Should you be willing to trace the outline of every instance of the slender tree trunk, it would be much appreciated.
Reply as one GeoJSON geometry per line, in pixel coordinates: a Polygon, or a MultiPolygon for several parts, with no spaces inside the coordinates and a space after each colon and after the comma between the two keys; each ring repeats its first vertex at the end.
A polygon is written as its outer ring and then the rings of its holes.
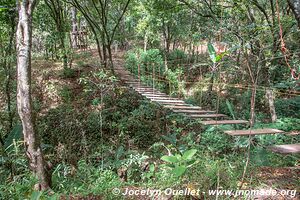
{"type": "Polygon", "coordinates": [[[76,49],[77,47],[78,49],[78,40],[77,42],[78,38],[78,32],[77,17],[77,9],[74,7],[72,7],[71,12],[72,28],[71,40],[71,44],[72,48],[76,49]]]}
{"type": "Polygon", "coordinates": [[[298,28],[300,28],[300,0],[287,0],[289,5],[292,10],[294,14],[298,24],[298,28]]]}
{"type": "Polygon", "coordinates": [[[255,111],[256,97],[257,87],[255,83],[252,86],[251,100],[250,115],[250,127],[252,128],[254,126],[255,120],[255,111]]]}
{"type": "Polygon", "coordinates": [[[271,116],[272,122],[276,122],[277,118],[276,109],[275,110],[274,99],[274,93],[272,89],[268,88],[267,90],[266,88],[266,98],[268,102],[271,116]]]}
{"type": "Polygon", "coordinates": [[[97,38],[97,34],[95,34],[95,38],[97,46],[98,56],[99,54],[100,62],[102,62],[103,61],[101,52],[101,48],[99,39],[97,38]]]}
{"type": "Polygon", "coordinates": [[[148,41],[148,37],[147,33],[145,33],[144,40],[144,51],[148,50],[147,49],[148,41]]]}
{"type": "MultiPolygon", "coordinates": [[[[6,80],[5,89],[7,104],[8,118],[9,122],[9,126],[7,131],[8,133],[11,132],[13,125],[13,114],[11,106],[12,105],[11,96],[11,91],[12,73],[11,64],[12,64],[9,60],[8,62],[6,57],[5,60],[5,62],[4,67],[6,64],[6,74],[7,78],[6,80]]],[[[11,31],[8,48],[7,51],[6,56],[7,57],[12,56],[13,44],[13,39],[15,36],[15,17],[13,17],[11,25],[11,31]]]]}
{"type": "MultiPolygon", "coordinates": [[[[210,105],[212,108],[212,96],[214,81],[215,75],[215,71],[212,71],[212,73],[209,84],[208,89],[208,102],[211,102],[211,105],[210,105]]],[[[214,64],[213,69],[214,69],[216,64],[214,62],[213,66],[214,64]]]]}
{"type": "Polygon", "coordinates": [[[66,52],[65,44],[64,43],[65,37],[65,33],[61,32],[59,32],[60,35],[61,49],[63,52],[63,67],[66,68],[68,67],[68,58],[66,52]]]}
{"type": "Polygon", "coordinates": [[[18,7],[19,19],[17,27],[16,43],[17,45],[17,100],[18,112],[22,123],[24,140],[25,146],[26,154],[28,158],[30,168],[37,177],[39,182],[35,187],[35,189],[42,190],[49,189],[51,184],[51,180],[48,174],[41,147],[35,127],[32,110],[31,93],[31,57],[32,35],[32,15],[36,0],[18,0],[18,7]]]}
{"type": "Polygon", "coordinates": [[[111,48],[111,44],[108,44],[107,47],[109,59],[109,66],[111,70],[111,71],[114,75],[114,71],[113,58],[111,48]]]}

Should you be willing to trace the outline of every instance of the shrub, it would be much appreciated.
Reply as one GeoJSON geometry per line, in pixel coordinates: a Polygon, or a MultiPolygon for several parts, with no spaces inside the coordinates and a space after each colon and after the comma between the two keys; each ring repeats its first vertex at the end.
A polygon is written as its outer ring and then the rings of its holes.
{"type": "Polygon", "coordinates": [[[63,86],[63,87],[60,91],[59,93],[63,101],[63,102],[68,103],[69,103],[73,100],[74,96],[73,91],[70,87],[66,86],[63,86]]]}
{"type": "Polygon", "coordinates": [[[176,68],[176,65],[183,63],[185,63],[185,62],[187,58],[187,56],[184,51],[183,51],[179,49],[176,49],[174,50],[167,55],[168,56],[167,58],[171,67],[172,67],[172,69],[176,68]]]}
{"type": "Polygon", "coordinates": [[[75,78],[77,75],[75,70],[70,68],[65,68],[63,69],[62,78],[66,79],[69,78],[75,78]]]}
{"type": "Polygon", "coordinates": [[[91,114],[87,113],[83,110],[79,111],[67,105],[63,105],[57,108],[52,109],[43,117],[39,119],[38,124],[38,128],[43,140],[43,143],[49,147],[48,151],[54,155],[54,160],[61,162],[65,161],[65,162],[73,164],[77,162],[79,158],[83,158],[95,149],[93,146],[100,142],[101,137],[98,133],[100,132],[99,128],[100,121],[94,113],[91,114]],[[98,124],[95,123],[98,121],[98,124]]]}
{"type": "Polygon", "coordinates": [[[276,99],[275,102],[276,110],[278,115],[282,117],[291,117],[300,118],[300,111],[299,113],[300,107],[300,96],[297,96],[297,97],[286,99],[276,99]]]}

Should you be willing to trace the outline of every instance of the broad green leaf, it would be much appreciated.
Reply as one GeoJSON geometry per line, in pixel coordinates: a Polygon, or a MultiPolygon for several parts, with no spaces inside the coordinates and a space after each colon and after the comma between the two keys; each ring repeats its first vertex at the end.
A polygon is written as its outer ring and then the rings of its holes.
{"type": "Polygon", "coordinates": [[[217,55],[216,58],[216,62],[219,62],[221,59],[222,61],[222,59],[227,53],[228,52],[224,52],[222,53],[217,55]]]}
{"type": "Polygon", "coordinates": [[[52,196],[47,198],[49,200],[56,200],[60,199],[59,195],[57,194],[53,195],[52,196]]]}
{"type": "Polygon", "coordinates": [[[185,151],[182,158],[184,159],[182,160],[188,160],[192,159],[192,157],[196,154],[197,150],[196,149],[193,149],[185,151]]]}
{"type": "Polygon", "coordinates": [[[179,154],[175,154],[175,157],[179,160],[181,160],[181,155],[179,154]]]}
{"type": "Polygon", "coordinates": [[[22,137],[22,128],[21,124],[18,124],[14,126],[12,130],[9,134],[7,138],[5,139],[4,144],[4,148],[6,149],[12,145],[14,140],[20,140],[22,137]]]}
{"type": "Polygon", "coordinates": [[[177,157],[175,156],[163,156],[162,155],[161,160],[171,163],[177,163],[178,161],[177,157]]]}
{"type": "Polygon", "coordinates": [[[208,52],[211,59],[213,63],[216,63],[217,62],[217,58],[215,57],[217,57],[216,52],[212,44],[210,43],[209,42],[207,46],[208,48],[208,52]]]}
{"type": "Polygon", "coordinates": [[[33,200],[39,200],[41,196],[43,193],[44,192],[38,191],[34,191],[32,194],[30,199],[33,200]]]}
{"type": "Polygon", "coordinates": [[[149,171],[152,172],[156,171],[155,170],[155,165],[153,164],[152,163],[149,167],[149,171]]]}
{"type": "Polygon", "coordinates": [[[121,157],[124,153],[124,148],[125,147],[121,146],[117,149],[116,154],[116,158],[117,160],[121,158],[121,157]]]}
{"type": "Polygon", "coordinates": [[[184,166],[176,166],[172,171],[172,172],[176,177],[180,177],[181,176],[185,173],[186,169],[186,167],[184,166]]]}

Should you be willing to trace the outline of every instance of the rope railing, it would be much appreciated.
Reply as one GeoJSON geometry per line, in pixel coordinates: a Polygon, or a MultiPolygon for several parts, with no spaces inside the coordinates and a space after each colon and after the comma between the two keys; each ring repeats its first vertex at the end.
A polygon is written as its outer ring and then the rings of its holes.
{"type": "MultiPolygon", "coordinates": [[[[278,94],[294,96],[299,96],[300,94],[300,90],[299,92],[295,90],[287,90],[287,92],[278,91],[280,89],[276,87],[269,87],[261,85],[257,85],[258,92],[259,91],[264,91],[267,89],[278,90],[276,91],[274,91],[278,94]]],[[[140,76],[145,75],[151,77],[158,82],[161,82],[170,83],[170,79],[169,81],[166,76],[162,76],[157,74],[156,73],[154,77],[153,75],[154,69],[152,73],[148,72],[143,70],[143,74],[140,69],[140,76]]],[[[219,83],[218,83],[217,85],[221,84],[222,86],[220,87],[228,86],[226,87],[231,87],[243,89],[248,89],[252,87],[252,85],[240,84],[219,83]]],[[[213,83],[204,83],[200,81],[189,81],[181,80],[186,84],[199,84],[199,83],[203,85],[210,85],[213,83]]],[[[133,74],[137,77],[139,77],[139,75],[133,74]]]]}

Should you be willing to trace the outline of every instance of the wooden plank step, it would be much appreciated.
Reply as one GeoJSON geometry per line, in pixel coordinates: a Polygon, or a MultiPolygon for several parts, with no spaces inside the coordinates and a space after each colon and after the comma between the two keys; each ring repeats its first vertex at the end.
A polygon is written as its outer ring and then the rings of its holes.
{"type": "Polygon", "coordinates": [[[133,79],[134,78],[130,79],[120,79],[123,81],[126,83],[128,82],[126,81],[132,81],[133,79]]]}
{"type": "Polygon", "coordinates": [[[151,101],[159,102],[174,103],[184,103],[184,101],[180,100],[174,100],[170,99],[172,100],[164,99],[151,99],[151,101]]]}
{"type": "Polygon", "coordinates": [[[145,92],[156,93],[161,93],[157,90],[151,90],[153,89],[149,90],[139,89],[133,89],[136,91],[141,93],[145,92]]]}
{"type": "Polygon", "coordinates": [[[166,105],[178,105],[185,106],[189,104],[183,103],[179,103],[173,102],[175,103],[171,102],[159,102],[157,103],[163,104],[164,108],[166,105]]]}
{"type": "Polygon", "coordinates": [[[140,82],[140,84],[137,80],[136,82],[132,81],[128,81],[127,84],[129,84],[133,86],[140,86],[138,85],[144,86],[142,85],[146,86],[144,83],[140,82]]]}
{"type": "MultiPolygon", "coordinates": [[[[149,88],[151,87],[147,88],[134,88],[135,90],[144,91],[154,91],[157,89],[149,88]]],[[[159,90],[157,90],[157,91],[158,91],[159,90]]]]}
{"type": "Polygon", "coordinates": [[[201,110],[202,108],[197,106],[189,105],[185,106],[179,105],[167,105],[166,107],[171,109],[178,110],[196,110],[200,109],[201,110]]]}
{"type": "Polygon", "coordinates": [[[296,143],[298,144],[290,144],[280,145],[276,145],[269,147],[268,148],[272,151],[277,153],[286,154],[293,154],[300,153],[300,143],[296,143]]]}
{"type": "Polygon", "coordinates": [[[260,129],[244,130],[233,130],[223,131],[227,134],[234,136],[241,136],[254,135],[271,134],[284,133],[284,131],[276,129],[266,128],[264,129],[260,129]]]}
{"type": "Polygon", "coordinates": [[[147,94],[142,94],[143,96],[148,97],[171,97],[169,95],[165,94],[151,94],[145,93],[147,94]]]}
{"type": "Polygon", "coordinates": [[[147,94],[150,95],[148,94],[159,95],[164,95],[166,94],[156,91],[136,91],[139,92],[141,94],[147,94]]]}
{"type": "Polygon", "coordinates": [[[242,120],[214,120],[210,121],[202,121],[201,123],[205,125],[215,125],[230,124],[243,124],[248,123],[248,121],[242,120]]]}
{"type": "Polygon", "coordinates": [[[192,114],[201,113],[215,113],[215,111],[203,110],[199,109],[191,110],[174,110],[173,108],[173,112],[178,113],[192,114]]]}
{"type": "Polygon", "coordinates": [[[141,84],[142,85],[144,83],[137,81],[139,80],[134,79],[136,80],[128,81],[125,83],[132,84],[141,84]]]}
{"type": "Polygon", "coordinates": [[[160,93],[159,91],[142,91],[134,90],[137,92],[141,94],[159,94],[164,95],[164,93],[160,93]]]}
{"type": "Polygon", "coordinates": [[[144,96],[149,99],[152,99],[157,100],[155,99],[160,100],[175,100],[182,101],[182,100],[175,98],[174,98],[167,96],[164,97],[160,96],[144,96]]]}
{"type": "MultiPolygon", "coordinates": [[[[186,115],[189,116],[193,118],[216,118],[223,117],[227,117],[227,115],[221,114],[201,114],[203,115],[199,114],[201,115],[197,114],[199,115],[195,114],[196,115],[192,114],[194,115],[186,115]]],[[[205,111],[205,113],[209,113],[214,111],[205,111]]]]}
{"type": "MultiPolygon", "coordinates": [[[[152,87],[149,86],[143,85],[142,84],[141,85],[132,85],[130,84],[130,87],[134,88],[134,89],[153,89],[152,87]]],[[[154,89],[155,89],[155,88],[154,89]]]]}

